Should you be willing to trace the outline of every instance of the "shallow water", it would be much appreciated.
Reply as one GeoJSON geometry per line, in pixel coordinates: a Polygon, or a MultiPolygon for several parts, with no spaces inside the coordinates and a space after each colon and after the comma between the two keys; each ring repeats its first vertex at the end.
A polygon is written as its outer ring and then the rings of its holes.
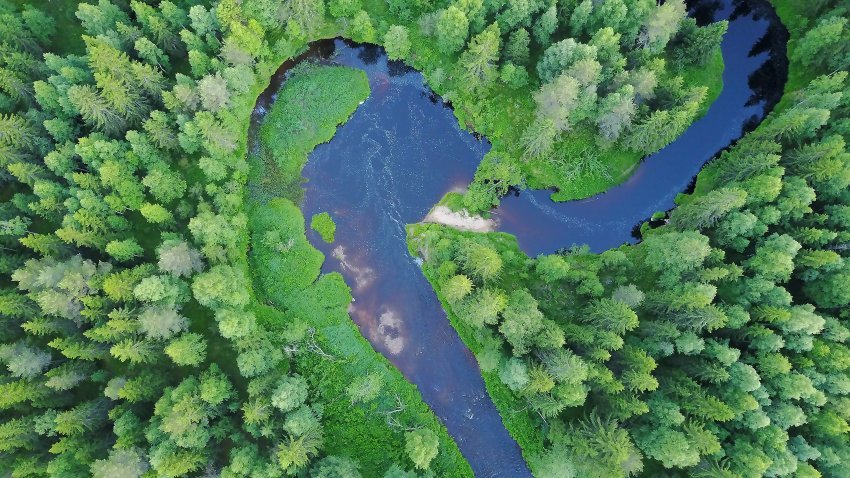
{"type": "Polygon", "coordinates": [[[553,252],[570,246],[587,244],[593,252],[599,252],[639,240],[632,231],[656,211],[665,211],[674,207],[674,198],[689,187],[694,177],[706,162],[743,135],[746,129],[757,125],[779,98],[787,74],[778,64],[784,56],[784,42],[774,40],[785,33],[777,23],[772,11],[759,2],[742,2],[715,1],[704,3],[696,13],[702,21],[730,19],[729,28],[721,44],[725,66],[722,91],[707,113],[671,144],[645,159],[625,182],[602,193],[583,200],[555,203],[549,199],[550,191],[540,190],[520,192],[503,198],[495,214],[500,223],[499,230],[516,236],[522,249],[531,256],[553,252]]]}
{"type": "MultiPolygon", "coordinates": [[[[518,445],[508,433],[485,388],[476,360],[451,326],[429,282],[423,276],[418,262],[407,253],[405,225],[419,221],[446,192],[467,186],[490,144],[459,128],[451,110],[425,86],[421,74],[398,62],[389,62],[382,48],[334,40],[315,42],[307,53],[281,66],[270,87],[258,100],[253,122],[257,125],[273,101],[289,68],[303,59],[359,68],[367,72],[372,93],[328,143],[316,147],[302,173],[307,180],[302,207],[307,222],[314,213],[329,212],[337,225],[336,242],[326,245],[314,231],[308,230],[309,240],[327,256],[322,272],[340,271],[352,289],[351,316],[365,337],[418,387],[424,399],[447,428],[478,477],[531,477],[518,445]]],[[[588,243],[596,251],[631,241],[631,228],[657,210],[671,208],[673,196],[684,190],[703,163],[740,136],[743,126],[761,118],[772,99],[764,95],[778,90],[762,81],[749,88],[749,79],[772,75],[770,68],[757,69],[768,60],[768,53],[749,54],[767,30],[768,22],[741,8],[734,16],[722,48],[726,65],[724,90],[705,118],[694,124],[682,137],[661,152],[647,159],[627,182],[605,194],[586,200],[554,205],[545,191],[524,191],[517,197],[505,198],[497,213],[503,231],[514,233],[527,253],[551,252],[574,243],[588,243]]],[[[694,15],[705,20],[732,15],[732,7],[699,9],[694,15]]],[[[708,1],[703,4],[723,7],[726,2],[708,1]]]]}

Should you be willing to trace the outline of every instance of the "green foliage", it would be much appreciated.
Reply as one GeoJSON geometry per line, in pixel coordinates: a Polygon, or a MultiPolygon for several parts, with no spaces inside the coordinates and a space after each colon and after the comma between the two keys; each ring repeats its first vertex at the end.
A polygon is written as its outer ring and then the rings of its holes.
{"type": "Polygon", "coordinates": [[[336,232],[336,226],[329,214],[325,212],[317,214],[315,214],[311,219],[310,227],[320,235],[325,242],[330,243],[334,242],[335,230],[336,232]]]}
{"type": "Polygon", "coordinates": [[[801,38],[793,51],[794,59],[806,66],[812,66],[836,69],[842,69],[848,66],[846,58],[847,49],[846,40],[850,32],[847,25],[848,19],[840,15],[829,15],[822,18],[801,38]]]}
{"type": "Polygon", "coordinates": [[[512,63],[506,63],[502,68],[499,75],[500,79],[508,86],[513,89],[518,89],[522,88],[528,84],[529,80],[528,72],[524,67],[515,65],[512,63]]]}
{"type": "Polygon", "coordinates": [[[697,88],[689,93],[690,98],[677,108],[669,110],[661,110],[654,112],[643,121],[634,125],[628,137],[625,138],[624,145],[628,148],[645,154],[649,154],[659,150],[670,143],[688,127],[698,113],[700,104],[704,101],[707,91],[703,88],[697,88]]]}
{"type": "Polygon", "coordinates": [[[388,57],[393,60],[404,59],[409,55],[411,45],[407,28],[403,26],[392,25],[384,36],[384,44],[388,57]]]}
{"type": "Polygon", "coordinates": [[[464,12],[455,5],[451,5],[442,11],[437,15],[435,31],[437,46],[442,53],[449,54],[457,52],[465,45],[469,32],[469,21],[464,12]]]}
{"type": "MultiPolygon", "coordinates": [[[[850,182],[844,141],[835,137],[846,111],[834,95],[847,89],[845,72],[831,73],[788,95],[794,99],[701,173],[694,196],[683,196],[665,226],[643,228],[644,242],[595,256],[579,249],[533,259],[522,256],[514,242],[497,234],[475,235],[474,242],[489,244],[503,260],[502,271],[486,288],[503,290],[509,300],[492,319],[477,316],[476,292],[453,296],[448,279],[457,273],[469,234],[431,225],[414,227],[408,240],[412,251],[429,251],[424,270],[449,310],[449,317],[479,359],[490,393],[525,452],[534,449],[540,458],[531,461],[535,474],[561,473],[565,476],[627,476],[635,474],[686,474],[696,476],[841,476],[834,461],[820,458],[823,450],[835,458],[846,453],[847,426],[835,408],[842,393],[821,378],[843,373],[847,334],[845,306],[850,300],[844,256],[846,187],[850,182]],[[517,421],[517,409],[538,413],[517,421]],[[835,336],[829,324],[839,325],[841,333],[835,336]]],[[[667,47],[671,51],[686,49],[695,62],[703,61],[725,25],[698,32],[688,21],[667,47]]],[[[624,142],[649,149],[668,141],[639,121],[635,125],[624,142]]],[[[563,118],[557,108],[579,108],[554,94],[561,104],[542,100],[550,125],[563,118]]],[[[688,99],[668,113],[653,113],[669,119],[695,107],[688,99]]],[[[671,16],[651,19],[662,43],[671,16]]],[[[792,68],[815,64],[796,55],[792,41],[792,68]]],[[[638,97],[652,90],[643,81],[631,86],[638,97]]],[[[822,20],[811,14],[809,25],[828,25],[833,11],[822,20]]],[[[544,65],[556,65],[554,51],[544,65]]]]}
{"type": "Polygon", "coordinates": [[[192,333],[187,333],[169,342],[164,351],[176,364],[187,366],[200,364],[206,357],[206,343],[201,335],[192,333]]]}
{"type": "Polygon", "coordinates": [[[511,161],[497,154],[491,152],[486,155],[476,172],[474,179],[467,192],[463,197],[463,207],[474,212],[484,212],[497,205],[500,197],[508,192],[510,186],[516,186],[522,183],[522,174],[518,166],[511,161]]]}
{"type": "MultiPolygon", "coordinates": [[[[6,183],[12,194],[0,212],[3,249],[15,253],[16,262],[2,272],[15,276],[2,307],[5,331],[0,341],[3,391],[1,427],[4,445],[0,468],[17,476],[182,476],[200,473],[208,465],[228,476],[281,476],[287,471],[309,468],[305,461],[323,457],[321,408],[305,385],[292,399],[301,404],[290,411],[279,384],[295,380],[275,339],[248,307],[253,295],[245,260],[248,226],[245,203],[244,125],[270,67],[280,59],[268,50],[261,22],[243,17],[250,10],[263,22],[279,13],[294,17],[293,25],[310,34],[324,23],[321,1],[276,7],[247,1],[244,6],[225,1],[212,11],[200,4],[184,10],[185,2],[79,4],[77,15],[85,32],[83,51],[77,27],[60,24],[62,47],[51,46],[52,20],[40,11],[0,3],[4,52],[0,61],[0,124],[6,183]],[[282,436],[280,450],[256,445],[266,436],[282,436]],[[77,56],[61,56],[67,49],[77,49],[77,56]],[[22,418],[9,421],[9,412],[22,418]]],[[[335,79],[361,78],[357,99],[332,126],[349,114],[369,92],[362,73],[335,79]]],[[[438,427],[413,391],[405,398],[425,420],[438,427]]],[[[342,308],[348,297],[343,286],[321,291],[342,308]]],[[[398,432],[395,458],[401,460],[403,444],[398,432]]],[[[281,246],[282,238],[266,237],[270,248],[281,246]]],[[[297,46],[285,46],[277,55],[293,55],[297,46]]],[[[303,218],[297,217],[298,233],[304,238],[303,218]]],[[[381,472],[390,466],[382,456],[381,472]]],[[[339,447],[338,433],[330,446],[339,447]]]]}
{"type": "Polygon", "coordinates": [[[485,89],[492,85],[498,76],[497,64],[499,59],[500,45],[500,33],[498,24],[494,23],[472,38],[466,50],[461,56],[460,64],[464,70],[464,77],[470,89],[485,89]]]}
{"type": "MultiPolygon", "coordinates": [[[[256,305],[258,320],[273,327],[281,346],[303,348],[310,351],[299,355],[293,365],[310,387],[327,400],[322,415],[324,446],[328,453],[344,453],[356,456],[363,476],[383,473],[393,461],[403,462],[404,436],[400,429],[403,424],[439,427],[439,441],[444,452],[434,459],[434,468],[441,470],[461,470],[462,476],[471,476],[470,472],[444,430],[424,404],[413,386],[366,342],[348,315],[346,309],[351,299],[348,288],[338,274],[319,276],[323,256],[310,246],[304,235],[304,223],[299,209],[284,199],[276,199],[263,206],[254,206],[251,216],[251,262],[260,296],[269,299],[276,309],[256,305]],[[290,227],[299,234],[297,240],[289,250],[278,253],[272,248],[276,242],[267,242],[269,232],[285,230],[290,227]],[[304,260],[298,248],[318,260],[304,260]],[[307,324],[315,328],[313,333],[305,331],[307,324]],[[297,276],[291,267],[298,267],[297,276]],[[384,417],[383,412],[395,411],[384,417]],[[292,264],[278,267],[274,264],[292,264]]],[[[279,455],[287,464],[302,455],[299,442],[280,447],[279,455]]],[[[294,402],[286,402],[288,407],[296,406],[294,402]]],[[[297,407],[290,415],[299,412],[297,407]]]]}
{"type": "MultiPolygon", "coordinates": [[[[249,260],[258,298],[254,307],[257,321],[275,331],[273,337],[282,349],[300,351],[289,367],[306,381],[309,389],[308,397],[315,395],[325,399],[319,415],[322,425],[322,450],[330,455],[355,457],[358,465],[357,472],[365,476],[380,476],[394,463],[405,461],[403,428],[424,426],[434,430],[442,452],[433,459],[432,468],[438,472],[471,477],[471,472],[442,426],[424,404],[415,388],[366,342],[348,315],[347,308],[351,298],[348,287],[338,274],[319,275],[324,256],[312,247],[306,239],[304,218],[296,206],[284,198],[275,198],[265,203],[253,202],[249,215],[250,239],[249,260]],[[275,307],[262,306],[261,302],[275,307]]],[[[296,432],[315,419],[315,413],[305,411],[302,405],[287,413],[287,432],[293,434],[293,440],[284,442],[278,450],[278,461],[294,471],[316,454],[307,453],[296,432]]],[[[342,473],[357,476],[350,462],[341,462],[335,458],[320,461],[310,469],[312,474],[342,473]]],[[[242,319],[238,314],[222,314],[219,325],[229,332],[242,319]]],[[[286,83],[273,109],[281,106],[291,81],[286,83]]],[[[262,417],[260,403],[250,408],[252,416],[262,417]]],[[[322,75],[313,75],[309,81],[320,82],[326,81],[322,75]]],[[[265,142],[261,142],[261,148],[273,147],[265,142]]]]}
{"type": "Polygon", "coordinates": [[[127,239],[119,241],[115,240],[108,243],[105,248],[106,252],[116,260],[122,262],[129,261],[140,256],[144,252],[141,246],[133,239],[127,239]]]}
{"type": "Polygon", "coordinates": [[[349,31],[352,38],[358,41],[367,42],[372,42],[376,40],[377,34],[375,28],[369,15],[365,10],[360,10],[354,17],[349,28],[349,31]]]}
{"type": "Polygon", "coordinates": [[[361,8],[361,2],[358,0],[328,0],[328,10],[331,15],[338,18],[353,18],[361,8]]]}
{"type": "Polygon", "coordinates": [[[301,406],[307,398],[308,395],[307,384],[305,380],[299,376],[295,375],[296,376],[284,377],[274,390],[271,397],[271,404],[275,407],[285,412],[293,410],[301,406]]]}
{"type": "Polygon", "coordinates": [[[695,19],[687,18],[682,23],[679,31],[667,47],[672,52],[673,60],[678,66],[697,65],[706,65],[718,47],[728,27],[728,21],[721,21],[701,28],[697,26],[695,19]]]}
{"type": "Polygon", "coordinates": [[[523,28],[520,28],[511,32],[509,38],[508,42],[505,48],[505,55],[508,60],[519,65],[524,65],[528,63],[530,55],[529,45],[530,43],[530,36],[527,30],[523,28]]]}
{"type": "Polygon", "coordinates": [[[260,208],[251,215],[252,243],[251,258],[252,268],[262,290],[271,297],[283,302],[287,296],[296,294],[314,282],[318,276],[318,269],[324,259],[323,255],[309,244],[304,233],[304,220],[298,208],[289,201],[282,199],[275,199],[266,206],[260,208]]]}
{"type": "Polygon", "coordinates": [[[379,395],[383,386],[384,382],[382,375],[376,372],[371,372],[360,377],[356,378],[346,390],[352,404],[359,403],[366,403],[376,399],[379,395]]]}
{"type": "Polygon", "coordinates": [[[273,107],[266,117],[260,132],[260,137],[273,163],[265,165],[266,174],[256,173],[259,181],[292,181],[300,176],[300,169],[306,161],[307,155],[316,145],[329,140],[333,135],[337,126],[345,121],[362,101],[369,95],[369,87],[365,72],[343,67],[317,66],[306,64],[298,67],[279,94],[273,107]]]}
{"type": "Polygon", "coordinates": [[[467,276],[460,274],[453,276],[447,280],[443,286],[442,286],[445,291],[445,298],[451,303],[456,303],[458,302],[467,296],[472,292],[474,286],[472,281],[467,276]]]}
{"type": "Polygon", "coordinates": [[[316,478],[361,478],[362,475],[359,473],[357,464],[352,459],[342,457],[330,456],[321,460],[317,464],[311,471],[311,477],[316,478]]]}
{"type": "MultiPolygon", "coordinates": [[[[11,476],[195,476],[212,469],[224,476],[414,476],[403,462],[442,476],[472,476],[457,449],[412,385],[371,348],[345,313],[351,294],[339,275],[319,275],[323,257],[306,240],[304,218],[294,203],[305,158],[370,94],[363,72],[309,65],[294,70],[258,135],[264,149],[246,164],[245,130],[252,106],[270,73],[312,39],[340,36],[386,44],[389,54],[423,70],[432,86],[452,101],[459,123],[489,137],[495,145],[457,206],[485,212],[512,186],[560,187],[559,199],[589,195],[623,179],[642,154],[661,148],[687,127],[717,92],[722,62],[716,50],[726,24],[698,27],[684,16],[684,2],[631,0],[543,2],[307,1],[123,2],[54,2],[48,11],[0,0],[0,178],[7,193],[0,208],[3,284],[0,300],[0,469],[11,476]]],[[[791,32],[789,93],[771,117],[706,169],[664,227],[644,229],[644,243],[595,256],[580,249],[529,259],[504,234],[476,235],[425,225],[412,229],[411,248],[433,252],[424,266],[457,329],[476,354],[491,395],[538,476],[844,476],[847,461],[848,265],[848,127],[846,98],[847,10],[829,1],[802,3],[774,1],[791,32]]],[[[325,238],[332,222],[327,216],[315,227],[325,238]]]]}
{"type": "Polygon", "coordinates": [[[428,469],[431,462],[436,456],[438,452],[439,443],[437,435],[432,431],[428,429],[420,429],[405,433],[405,450],[417,469],[428,469]]]}

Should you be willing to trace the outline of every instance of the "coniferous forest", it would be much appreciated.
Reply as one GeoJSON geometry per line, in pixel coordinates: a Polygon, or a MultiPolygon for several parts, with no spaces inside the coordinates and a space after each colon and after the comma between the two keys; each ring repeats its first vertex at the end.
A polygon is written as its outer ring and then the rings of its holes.
{"type": "MultiPolygon", "coordinates": [[[[499,442],[472,452],[453,419],[438,412],[429,383],[419,382],[392,352],[404,334],[377,345],[369,330],[405,327],[383,316],[354,319],[378,270],[361,267],[347,241],[346,211],[304,214],[305,189],[322,186],[321,178],[301,176],[312,156],[398,79],[419,72],[429,94],[414,95],[440,111],[450,107],[452,128],[487,146],[463,188],[440,191],[443,218],[398,224],[405,253],[445,313],[420,320],[449,322],[483,392],[520,458],[517,469],[492,476],[538,477],[850,478],[850,17],[850,3],[836,0],[0,0],[0,478],[308,477],[347,478],[481,477],[487,461],[509,453],[499,442]],[[530,255],[514,235],[476,224],[498,224],[502,199],[548,188],[555,203],[590,198],[639,177],[642,160],[671,145],[708,112],[736,67],[725,63],[721,46],[732,21],[747,16],[771,23],[771,34],[751,47],[750,57],[772,52],[769,66],[750,77],[750,89],[775,88],[762,117],[748,119],[739,137],[708,161],[672,209],[643,218],[632,243],[602,251],[564,237],[560,249],[530,255]],[[336,64],[326,47],[336,44],[387,57],[387,74],[336,64]],[[703,13],[731,11],[724,21],[703,13]]],[[[425,347],[416,363],[440,374],[425,347]]],[[[365,222],[356,226],[377,238],[386,231],[365,222]]],[[[489,441],[490,430],[463,430],[489,441]]],[[[462,154],[443,145],[447,159],[462,154]]]]}

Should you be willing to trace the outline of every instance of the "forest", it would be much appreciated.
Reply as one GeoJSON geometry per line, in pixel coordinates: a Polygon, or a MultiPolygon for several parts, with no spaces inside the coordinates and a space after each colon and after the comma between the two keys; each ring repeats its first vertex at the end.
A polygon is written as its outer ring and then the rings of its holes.
{"type": "MultiPolygon", "coordinates": [[[[344,233],[334,210],[304,217],[302,171],[315,148],[329,141],[377,88],[362,70],[299,60],[319,41],[338,38],[381,46],[392,63],[420,71],[428,87],[451,107],[458,128],[484,137],[490,146],[468,186],[440,202],[454,212],[490,220],[504,195],[551,188],[555,202],[587,198],[628,180],[645,157],[668,146],[705,114],[724,87],[721,45],[729,23],[698,21],[682,0],[0,0],[0,478],[304,477],[319,478],[475,477],[473,461],[415,384],[369,341],[349,315],[357,290],[341,273],[325,271],[328,259],[309,236],[334,245],[344,233]],[[283,64],[286,77],[280,91],[265,91],[283,64]]],[[[850,6],[844,0],[730,0],[736,9],[758,3],[775,11],[787,32],[787,79],[781,99],[763,121],[707,163],[673,210],[658,213],[639,226],[640,242],[597,253],[566,241],[559,251],[530,258],[513,235],[422,223],[406,225],[406,244],[480,372],[488,394],[532,475],[538,478],[625,477],[850,477],[850,95],[850,6]]]]}

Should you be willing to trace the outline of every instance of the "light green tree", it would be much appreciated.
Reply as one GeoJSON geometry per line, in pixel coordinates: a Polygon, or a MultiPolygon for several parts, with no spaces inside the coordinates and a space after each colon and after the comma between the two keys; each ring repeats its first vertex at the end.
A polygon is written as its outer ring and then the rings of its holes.
{"type": "Polygon", "coordinates": [[[398,60],[407,58],[409,54],[411,45],[407,28],[403,26],[392,25],[384,36],[384,44],[388,57],[393,60],[398,60]]]}
{"type": "Polygon", "coordinates": [[[441,11],[437,17],[436,32],[436,39],[438,48],[445,54],[451,54],[461,50],[466,42],[469,32],[469,22],[464,12],[452,4],[446,9],[441,11]]]}
{"type": "Polygon", "coordinates": [[[429,429],[420,429],[411,431],[405,433],[405,449],[409,457],[416,467],[416,468],[424,470],[428,469],[433,459],[437,456],[439,449],[439,441],[437,435],[429,429]]]}

